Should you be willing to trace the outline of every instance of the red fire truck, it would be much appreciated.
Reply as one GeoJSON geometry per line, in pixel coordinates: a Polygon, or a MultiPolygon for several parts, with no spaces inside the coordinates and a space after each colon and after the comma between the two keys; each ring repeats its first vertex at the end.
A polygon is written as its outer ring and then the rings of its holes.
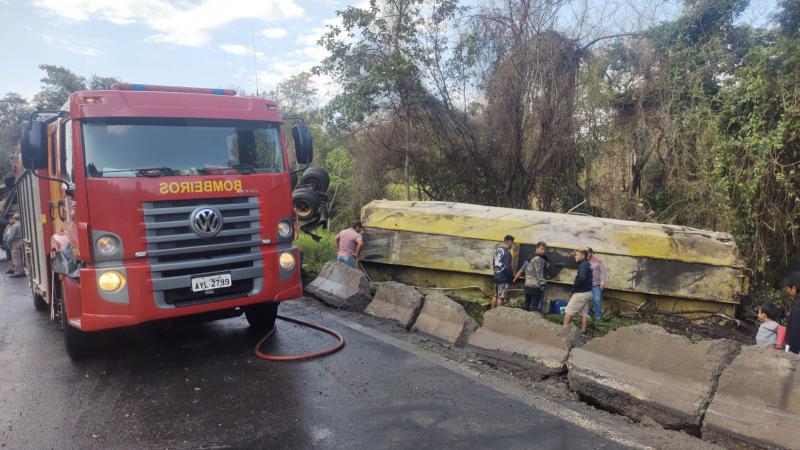
{"type": "MultiPolygon", "coordinates": [[[[222,318],[244,313],[251,327],[270,329],[275,322],[279,301],[301,297],[300,251],[292,244],[297,227],[292,201],[292,181],[282,129],[282,117],[273,101],[238,96],[232,90],[117,84],[111,90],[74,92],[61,110],[35,112],[24,129],[20,154],[25,171],[17,180],[17,194],[23,230],[26,263],[36,309],[49,310],[52,319],[61,321],[67,351],[71,357],[82,357],[93,350],[96,331],[134,325],[150,321],[194,315],[222,318]]],[[[297,163],[305,166],[313,160],[310,130],[303,124],[291,128],[297,163]]]]}

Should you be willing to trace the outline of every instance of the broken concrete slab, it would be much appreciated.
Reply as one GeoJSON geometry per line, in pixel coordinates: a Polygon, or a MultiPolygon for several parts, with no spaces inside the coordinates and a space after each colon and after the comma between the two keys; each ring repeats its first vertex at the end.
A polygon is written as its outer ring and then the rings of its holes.
{"type": "Polygon", "coordinates": [[[796,448],[800,443],[800,359],[797,355],[756,346],[745,347],[729,366],[723,371],[715,394],[706,412],[702,429],[702,438],[730,448],[796,448]]]}
{"type": "Polygon", "coordinates": [[[646,415],[666,428],[686,431],[698,434],[702,418],[724,367],[732,360],[739,348],[738,344],[729,340],[718,340],[693,343],[685,337],[669,333],[659,326],[647,324],[641,324],[615,330],[603,337],[591,340],[583,346],[572,349],[568,362],[568,380],[570,388],[581,396],[609,410],[641,421],[646,415]]]}
{"type": "Polygon", "coordinates": [[[501,354],[522,355],[534,364],[542,375],[551,376],[561,374],[566,368],[567,358],[571,349],[577,342],[581,332],[574,326],[565,329],[561,326],[544,319],[538,312],[530,312],[517,308],[499,307],[485,312],[483,325],[469,340],[470,345],[481,349],[500,352],[501,354]]]}
{"type": "Polygon", "coordinates": [[[371,302],[370,283],[362,272],[337,261],[332,261],[325,264],[316,279],[306,286],[306,291],[331,306],[349,311],[361,311],[371,302]]]}
{"type": "Polygon", "coordinates": [[[426,296],[422,309],[411,330],[424,333],[457,345],[465,345],[470,335],[478,329],[478,325],[466,312],[463,306],[440,293],[433,293],[426,296]]]}
{"type": "Polygon", "coordinates": [[[411,286],[392,281],[384,282],[379,284],[377,291],[372,301],[367,307],[365,312],[371,315],[399,322],[404,328],[409,329],[416,319],[419,314],[422,307],[424,298],[421,293],[411,286]]]}

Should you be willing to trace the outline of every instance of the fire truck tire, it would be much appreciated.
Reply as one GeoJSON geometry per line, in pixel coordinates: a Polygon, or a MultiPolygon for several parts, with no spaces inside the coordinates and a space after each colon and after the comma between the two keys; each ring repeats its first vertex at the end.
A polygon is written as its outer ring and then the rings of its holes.
{"type": "Polygon", "coordinates": [[[252,328],[256,330],[265,332],[270,330],[274,327],[277,316],[279,303],[275,302],[269,302],[248,306],[244,308],[245,316],[247,321],[252,328]]]}
{"type": "Polygon", "coordinates": [[[293,192],[292,197],[294,210],[299,220],[304,221],[310,220],[316,217],[320,204],[319,194],[311,188],[301,187],[293,192]]]}
{"type": "Polygon", "coordinates": [[[61,324],[64,337],[64,341],[66,350],[71,359],[78,360],[90,356],[95,352],[89,334],[78,329],[70,325],[67,320],[67,314],[66,305],[61,294],[59,300],[61,311],[61,324]]]}
{"type": "Polygon", "coordinates": [[[33,293],[33,302],[34,306],[37,311],[44,311],[50,308],[49,307],[49,306],[45,299],[41,296],[35,293],[33,293]]]}
{"type": "Polygon", "coordinates": [[[330,177],[327,171],[321,168],[313,167],[305,170],[300,180],[300,184],[304,186],[308,186],[319,192],[327,192],[330,184],[330,177]]]}

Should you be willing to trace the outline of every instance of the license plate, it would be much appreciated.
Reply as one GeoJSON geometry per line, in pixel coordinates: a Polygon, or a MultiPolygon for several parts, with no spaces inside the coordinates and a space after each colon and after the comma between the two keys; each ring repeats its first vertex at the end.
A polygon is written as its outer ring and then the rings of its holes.
{"type": "Polygon", "coordinates": [[[219,274],[215,275],[193,278],[191,279],[192,289],[193,292],[198,292],[230,287],[232,284],[231,274],[219,274]]]}

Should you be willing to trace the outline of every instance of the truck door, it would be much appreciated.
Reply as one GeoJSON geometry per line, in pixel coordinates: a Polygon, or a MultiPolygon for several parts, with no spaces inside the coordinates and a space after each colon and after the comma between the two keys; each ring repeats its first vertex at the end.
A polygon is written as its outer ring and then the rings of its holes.
{"type": "MultiPolygon", "coordinates": [[[[49,177],[65,180],[71,184],[73,177],[73,137],[72,120],[59,119],[49,128],[49,177]]],[[[57,242],[58,248],[71,242],[75,256],[79,256],[74,223],[74,216],[75,204],[73,198],[67,194],[66,186],[59,182],[50,182],[50,190],[51,198],[49,208],[50,215],[53,225],[54,238],[57,242]]]]}

